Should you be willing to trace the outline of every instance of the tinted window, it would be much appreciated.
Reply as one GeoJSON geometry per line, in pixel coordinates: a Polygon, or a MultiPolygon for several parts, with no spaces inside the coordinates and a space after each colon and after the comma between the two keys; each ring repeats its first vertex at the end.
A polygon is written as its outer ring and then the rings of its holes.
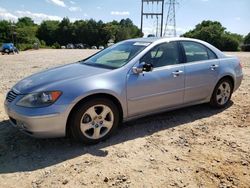
{"type": "Polygon", "coordinates": [[[181,42],[184,48],[187,61],[188,62],[200,61],[204,60],[208,60],[209,58],[208,51],[206,47],[198,43],[194,42],[181,42]]]}
{"type": "Polygon", "coordinates": [[[171,42],[169,43],[165,43],[158,45],[149,51],[140,61],[141,62],[150,63],[152,64],[154,68],[170,65],[178,64],[180,62],[178,50],[178,46],[176,42],[171,42]]]}

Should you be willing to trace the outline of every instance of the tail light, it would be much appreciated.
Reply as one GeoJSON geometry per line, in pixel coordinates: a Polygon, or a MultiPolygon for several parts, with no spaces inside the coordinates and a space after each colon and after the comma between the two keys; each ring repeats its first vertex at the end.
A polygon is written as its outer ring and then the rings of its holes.
{"type": "Polygon", "coordinates": [[[243,68],[243,66],[241,62],[239,62],[239,64],[241,68],[242,70],[243,68]]]}

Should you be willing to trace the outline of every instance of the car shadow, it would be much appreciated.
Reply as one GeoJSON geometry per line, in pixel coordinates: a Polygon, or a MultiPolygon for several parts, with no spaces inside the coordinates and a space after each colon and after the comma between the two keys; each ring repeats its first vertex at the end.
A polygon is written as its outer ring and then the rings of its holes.
{"type": "MultiPolygon", "coordinates": [[[[4,121],[0,122],[0,174],[5,173],[9,173],[31,171],[51,166],[82,155],[89,154],[100,157],[104,157],[108,155],[108,151],[104,148],[131,140],[151,135],[157,132],[178,126],[220,113],[224,110],[214,109],[210,108],[207,104],[203,104],[168,112],[161,113],[156,115],[146,117],[132,121],[128,123],[124,123],[112,137],[105,141],[95,145],[84,145],[74,142],[68,138],[46,139],[36,139],[25,135],[10,125],[8,121],[4,121]]],[[[231,107],[234,102],[231,102],[227,108],[231,107]]]]}

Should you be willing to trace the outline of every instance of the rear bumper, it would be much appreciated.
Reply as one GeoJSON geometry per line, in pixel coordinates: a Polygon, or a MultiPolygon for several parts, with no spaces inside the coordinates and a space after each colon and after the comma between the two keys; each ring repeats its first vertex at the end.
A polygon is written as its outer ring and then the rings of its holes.
{"type": "Polygon", "coordinates": [[[33,137],[41,138],[45,138],[64,137],[66,134],[66,123],[67,119],[63,113],[54,113],[32,116],[26,115],[20,114],[22,113],[17,113],[13,107],[9,106],[7,102],[5,102],[5,110],[9,117],[10,121],[10,123],[21,131],[33,137]]]}
{"type": "Polygon", "coordinates": [[[236,91],[240,86],[243,79],[243,74],[242,74],[238,76],[237,75],[235,82],[234,91],[236,91]]]}

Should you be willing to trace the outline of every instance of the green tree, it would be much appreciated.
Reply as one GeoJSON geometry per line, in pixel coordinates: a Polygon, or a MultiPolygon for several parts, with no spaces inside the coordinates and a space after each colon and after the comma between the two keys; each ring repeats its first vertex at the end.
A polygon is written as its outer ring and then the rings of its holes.
{"type": "Polygon", "coordinates": [[[239,46],[239,41],[232,35],[228,34],[224,34],[221,39],[223,41],[222,44],[222,49],[225,51],[238,51],[239,49],[238,50],[239,46]]]}
{"type": "Polygon", "coordinates": [[[242,36],[239,35],[234,33],[227,32],[225,27],[222,26],[220,22],[215,21],[211,21],[207,20],[209,21],[204,21],[197,25],[196,25],[195,29],[192,30],[182,35],[185,37],[195,38],[198,39],[203,40],[213,45],[221,50],[230,51],[236,51],[239,49],[239,45],[242,41],[242,36]]]}
{"type": "Polygon", "coordinates": [[[16,24],[17,28],[18,27],[33,26],[36,25],[33,20],[29,17],[21,17],[23,18],[19,18],[17,23],[16,24]]]}
{"type": "Polygon", "coordinates": [[[66,45],[66,44],[74,42],[73,41],[73,34],[74,36],[73,26],[69,19],[70,18],[63,18],[63,20],[59,23],[59,27],[56,32],[57,40],[58,43],[62,45],[66,45]]]}
{"type": "Polygon", "coordinates": [[[9,42],[13,41],[12,40],[12,33],[13,31],[12,24],[14,24],[9,21],[3,20],[1,21],[0,22],[0,43],[9,42]]]}
{"type": "Polygon", "coordinates": [[[73,23],[67,18],[65,18],[61,21],[52,21],[50,20],[44,21],[39,25],[35,24],[31,18],[27,17],[22,17],[24,18],[19,18],[17,22],[13,23],[8,21],[0,21],[0,43],[12,41],[12,37],[15,38],[18,43],[18,46],[22,49],[28,49],[32,47],[34,43],[40,43],[44,48],[46,44],[53,47],[57,48],[61,45],[66,45],[69,43],[81,43],[86,44],[90,46],[106,45],[111,38],[116,42],[130,38],[141,37],[142,34],[139,28],[133,24],[133,22],[129,19],[123,19],[119,22],[115,21],[104,23],[100,20],[101,21],[96,21],[92,19],[88,20],[78,20],[73,23]]]}
{"type": "Polygon", "coordinates": [[[250,33],[249,31],[248,35],[245,36],[244,40],[244,44],[250,44],[250,33]]]}
{"type": "Polygon", "coordinates": [[[48,21],[43,21],[39,27],[37,31],[37,32],[36,36],[41,40],[46,41],[47,46],[48,45],[52,45],[57,42],[57,38],[56,33],[59,27],[59,23],[61,22],[57,21],[47,20],[48,21]]]}
{"type": "Polygon", "coordinates": [[[241,48],[242,48],[243,51],[250,51],[250,33],[247,33],[249,34],[245,36],[243,43],[244,43],[241,48]]]}

